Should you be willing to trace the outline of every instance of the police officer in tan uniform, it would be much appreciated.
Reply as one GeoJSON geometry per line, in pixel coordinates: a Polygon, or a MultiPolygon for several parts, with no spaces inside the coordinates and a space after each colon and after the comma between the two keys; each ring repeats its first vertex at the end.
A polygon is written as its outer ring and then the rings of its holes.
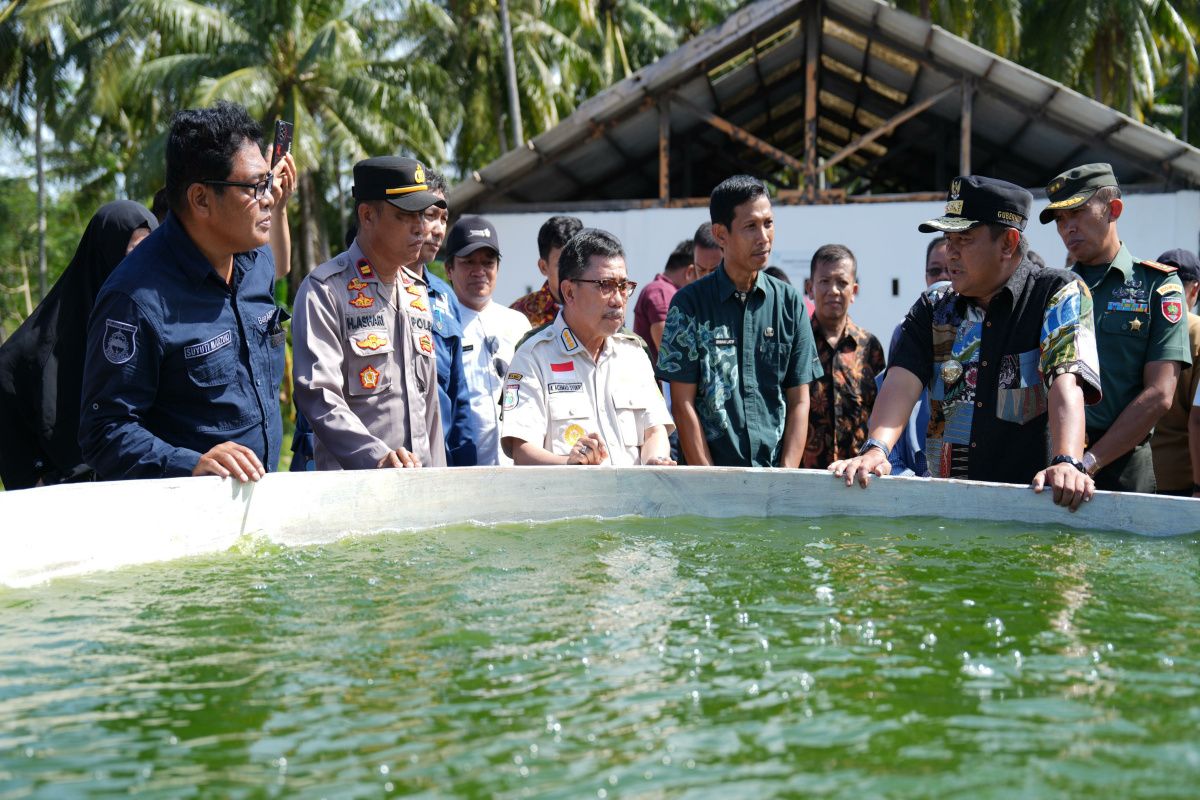
{"type": "Polygon", "coordinates": [[[353,167],[358,235],[348,250],[316,269],[305,279],[296,298],[293,331],[295,355],[295,399],[298,408],[311,423],[316,437],[315,455],[317,469],[447,466],[438,399],[430,301],[426,289],[401,267],[416,261],[425,238],[423,211],[433,205],[446,203],[428,190],[422,165],[411,158],[377,157],[360,162],[353,167]]]}
{"type": "Polygon", "coordinates": [[[620,331],[625,318],[627,299],[637,285],[627,279],[623,249],[617,239],[607,232],[586,228],[568,242],[559,259],[560,291],[565,305],[551,324],[530,337],[515,353],[502,393],[501,447],[518,464],[550,464],[671,465],[668,436],[674,428],[640,338],[620,331]]]}

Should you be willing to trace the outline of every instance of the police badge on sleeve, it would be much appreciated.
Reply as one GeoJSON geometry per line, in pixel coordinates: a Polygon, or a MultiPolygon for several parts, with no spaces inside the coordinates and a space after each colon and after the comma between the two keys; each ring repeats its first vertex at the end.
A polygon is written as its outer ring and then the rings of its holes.
{"type": "Polygon", "coordinates": [[[106,327],[103,340],[103,352],[107,360],[114,365],[119,365],[127,362],[134,356],[136,349],[136,326],[106,318],[106,327]]]}

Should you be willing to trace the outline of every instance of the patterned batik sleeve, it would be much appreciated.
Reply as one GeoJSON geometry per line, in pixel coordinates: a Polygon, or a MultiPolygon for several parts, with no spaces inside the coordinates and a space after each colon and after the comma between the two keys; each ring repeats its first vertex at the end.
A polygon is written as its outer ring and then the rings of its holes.
{"type": "Polygon", "coordinates": [[[1065,284],[1052,295],[1045,310],[1040,336],[1040,355],[1039,368],[1048,389],[1057,376],[1068,373],[1074,374],[1083,389],[1085,402],[1090,405],[1099,402],[1101,395],[1100,370],[1094,326],[1091,295],[1086,285],[1077,279],[1065,284]]]}
{"type": "Polygon", "coordinates": [[[823,377],[825,373],[816,346],[812,325],[800,295],[796,292],[795,297],[796,308],[793,313],[799,321],[797,335],[793,343],[788,371],[782,383],[784,390],[806,384],[823,377]]]}
{"type": "Polygon", "coordinates": [[[673,297],[666,319],[655,373],[659,380],[698,384],[700,380],[701,360],[699,326],[687,297],[682,292],[673,297]]]}

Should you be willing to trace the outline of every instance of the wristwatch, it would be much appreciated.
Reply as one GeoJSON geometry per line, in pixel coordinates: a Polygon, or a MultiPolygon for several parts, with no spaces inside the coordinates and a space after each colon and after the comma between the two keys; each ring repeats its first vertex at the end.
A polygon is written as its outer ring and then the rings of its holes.
{"type": "Polygon", "coordinates": [[[1050,467],[1060,463],[1067,463],[1073,466],[1084,474],[1088,474],[1088,470],[1085,466],[1084,462],[1076,459],[1072,456],[1067,454],[1063,454],[1054,457],[1050,462],[1050,467]]]}
{"type": "Polygon", "coordinates": [[[886,460],[890,458],[890,447],[884,442],[876,438],[868,438],[858,450],[858,456],[864,455],[869,449],[876,448],[881,450],[886,460]]]}

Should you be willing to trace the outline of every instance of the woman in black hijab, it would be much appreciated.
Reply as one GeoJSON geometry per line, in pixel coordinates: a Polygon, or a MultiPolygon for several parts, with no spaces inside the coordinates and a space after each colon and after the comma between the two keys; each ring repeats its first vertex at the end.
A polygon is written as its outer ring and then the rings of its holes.
{"type": "Polygon", "coordinates": [[[103,205],[90,220],[71,262],[46,297],[0,349],[0,479],[8,490],[89,478],[91,471],[82,461],[78,440],[82,380],[88,320],[97,295],[107,277],[140,240],[157,227],[157,221],[144,206],[124,199],[103,205]]]}

